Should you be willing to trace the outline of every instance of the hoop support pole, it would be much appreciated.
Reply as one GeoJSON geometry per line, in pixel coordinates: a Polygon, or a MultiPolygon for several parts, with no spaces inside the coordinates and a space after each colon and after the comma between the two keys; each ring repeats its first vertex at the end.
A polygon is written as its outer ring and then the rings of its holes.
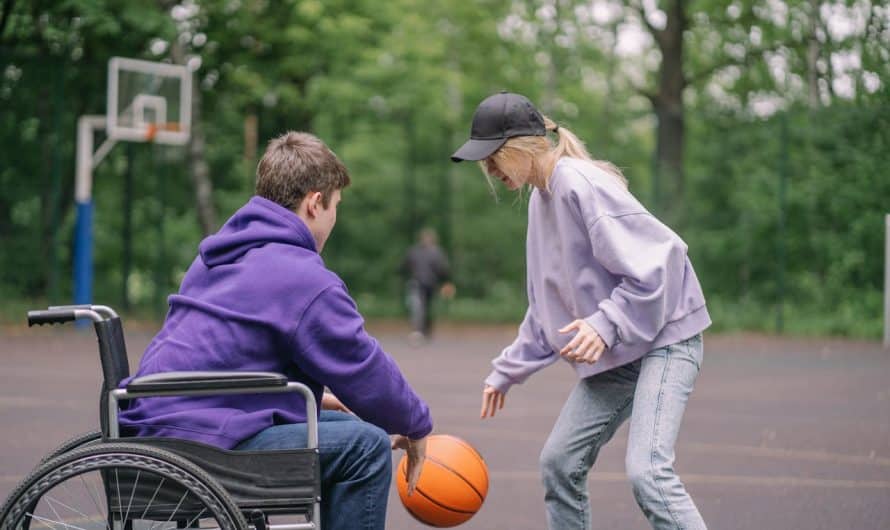
{"type": "Polygon", "coordinates": [[[75,187],[76,216],[74,244],[74,269],[73,273],[74,287],[74,304],[92,304],[93,266],[92,251],[93,241],[93,203],[92,198],[93,170],[112,148],[116,140],[108,137],[94,154],[93,148],[94,144],[94,131],[106,128],[106,116],[85,115],[78,118],[75,187]]]}

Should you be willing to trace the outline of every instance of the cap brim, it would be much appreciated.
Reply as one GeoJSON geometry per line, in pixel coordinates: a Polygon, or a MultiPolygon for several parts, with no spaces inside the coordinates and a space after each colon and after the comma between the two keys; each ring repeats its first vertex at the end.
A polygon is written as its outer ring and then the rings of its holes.
{"type": "Polygon", "coordinates": [[[490,156],[506,143],[507,138],[483,140],[470,139],[451,156],[452,162],[469,161],[477,161],[482,160],[490,156]]]}

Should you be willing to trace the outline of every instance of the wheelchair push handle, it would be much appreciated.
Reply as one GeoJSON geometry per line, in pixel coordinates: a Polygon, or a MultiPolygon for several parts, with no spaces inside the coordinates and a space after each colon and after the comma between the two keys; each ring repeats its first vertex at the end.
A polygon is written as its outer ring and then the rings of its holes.
{"type": "Polygon", "coordinates": [[[67,308],[54,308],[46,310],[34,310],[28,311],[28,323],[29,327],[34,325],[55,324],[61,324],[83,318],[89,319],[95,322],[103,320],[103,317],[97,312],[91,309],[67,308]]]}
{"type": "Polygon", "coordinates": [[[48,309],[52,311],[57,310],[92,310],[109,319],[118,317],[118,314],[110,307],[104,305],[84,304],[80,304],[78,305],[71,305],[49,306],[48,309]]]}
{"type": "Polygon", "coordinates": [[[60,324],[72,321],[76,319],[74,310],[32,310],[28,312],[28,323],[29,327],[34,325],[55,324],[60,324]]]}

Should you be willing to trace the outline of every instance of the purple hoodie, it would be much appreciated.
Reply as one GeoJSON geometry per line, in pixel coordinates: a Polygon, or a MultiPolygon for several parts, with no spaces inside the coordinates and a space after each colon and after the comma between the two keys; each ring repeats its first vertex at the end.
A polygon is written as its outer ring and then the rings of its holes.
{"type": "MultiPolygon", "coordinates": [[[[170,371],[265,371],[286,374],[289,379],[309,385],[319,401],[325,385],[359,417],[392,433],[420,439],[433,429],[428,406],[411,389],[393,360],[381,348],[377,341],[366,333],[362,319],[341,278],[326,268],[308,228],[296,214],[267,199],[254,197],[228,220],[218,233],[203,240],[177,294],[168,297],[169,309],[164,325],[146,349],[135,377],[170,371]]],[[[149,398],[134,400],[119,418],[124,436],[155,436],[185,438],[228,449],[272,425],[305,422],[304,400],[297,394],[276,394],[149,398]]]]}

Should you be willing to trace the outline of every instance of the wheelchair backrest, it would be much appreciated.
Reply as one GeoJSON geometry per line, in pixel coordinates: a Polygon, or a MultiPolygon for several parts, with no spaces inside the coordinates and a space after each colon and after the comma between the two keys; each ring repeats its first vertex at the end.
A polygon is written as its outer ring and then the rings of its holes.
{"type": "Polygon", "coordinates": [[[100,360],[103,373],[103,387],[106,391],[118,387],[121,381],[130,375],[126,346],[120,317],[118,316],[94,323],[99,345],[100,360]]]}
{"type": "Polygon", "coordinates": [[[100,361],[103,374],[103,381],[100,394],[99,407],[100,426],[103,437],[108,437],[108,392],[118,387],[122,380],[130,375],[130,371],[123,331],[120,317],[116,316],[94,323],[99,347],[100,361]]]}
{"type": "Polygon", "coordinates": [[[123,379],[130,375],[129,362],[120,318],[114,310],[107,306],[86,304],[51,306],[45,310],[28,310],[28,325],[62,324],[80,319],[92,319],[97,337],[103,378],[100,401],[100,422],[103,434],[107,436],[108,416],[107,406],[108,400],[108,392],[118,387],[123,379]]]}

